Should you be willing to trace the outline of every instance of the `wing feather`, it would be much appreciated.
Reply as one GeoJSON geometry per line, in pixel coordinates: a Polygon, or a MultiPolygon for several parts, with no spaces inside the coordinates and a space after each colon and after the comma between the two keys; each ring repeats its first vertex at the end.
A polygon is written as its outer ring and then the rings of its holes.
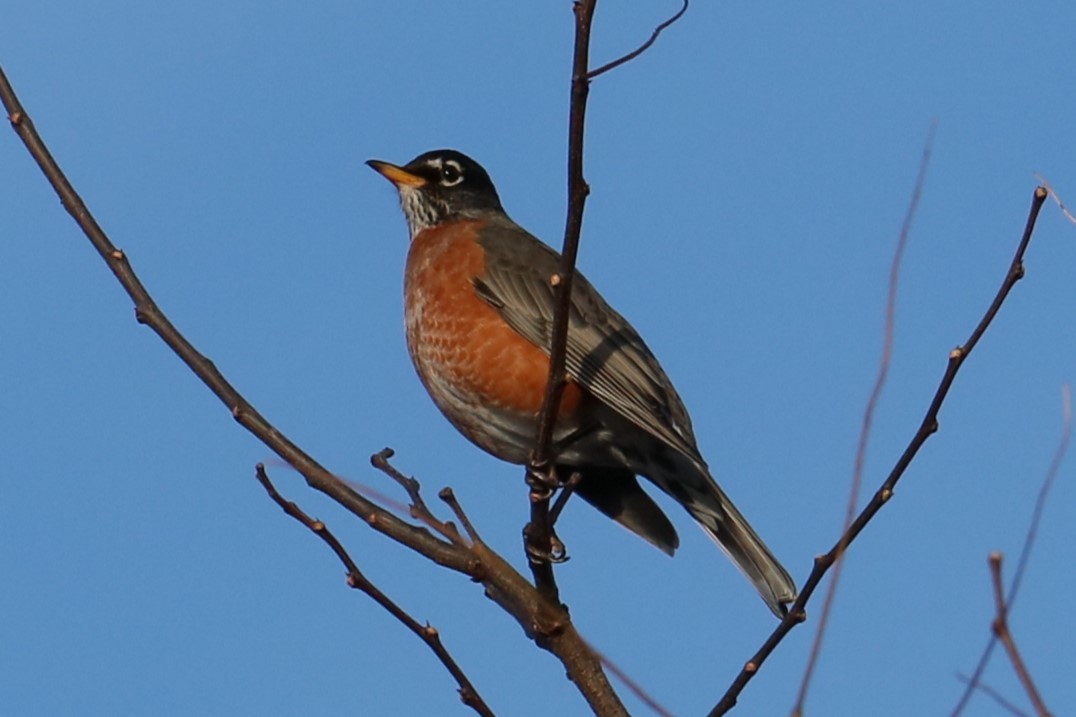
{"type": "MultiPolygon", "coordinates": [[[[681,400],[654,355],[631,325],[607,303],[580,273],[576,272],[573,283],[566,362],[568,374],[599,399],[628,419],[700,465],[705,465],[698,450],[688,414],[681,400]]],[[[479,240],[486,252],[486,274],[474,282],[478,295],[499,312],[513,329],[548,353],[550,347],[555,299],[554,287],[547,281],[559,268],[559,254],[510,221],[489,224],[480,232],[479,240]]]]}

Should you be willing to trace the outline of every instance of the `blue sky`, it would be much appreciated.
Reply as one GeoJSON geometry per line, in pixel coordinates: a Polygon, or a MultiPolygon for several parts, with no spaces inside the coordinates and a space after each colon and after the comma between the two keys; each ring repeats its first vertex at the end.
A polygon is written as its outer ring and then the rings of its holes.
{"type": "MultiPolygon", "coordinates": [[[[835,1],[800,7],[700,2],[642,58],[593,84],[585,172],[592,186],[579,262],[585,274],[646,338],[685,398],[711,469],[800,582],[839,533],[862,412],[878,362],[888,265],[930,123],[937,120],[934,154],[907,252],[890,380],[879,406],[867,464],[867,491],[878,485],[917,427],[952,348],[967,337],[1000,284],[1025,219],[1038,171],[1076,205],[1076,101],[1070,87],[1076,5],[912,2],[872,8],[835,1]]],[[[488,541],[522,568],[519,532],[528,512],[520,472],[477,451],[442,420],[417,382],[403,346],[401,288],[407,233],[392,188],[362,164],[369,157],[403,162],[432,147],[458,147],[489,169],[510,215],[556,246],[563,228],[568,73],[572,33],[571,3],[223,3],[40,2],[11,5],[0,20],[0,61],[62,166],[171,319],[274,424],[338,474],[392,493],[367,456],[389,444],[431,495],[451,484],[488,541]]],[[[253,478],[254,463],[271,457],[134,316],[128,299],[78,231],[11,132],[0,143],[0,288],[0,422],[5,458],[0,476],[0,698],[6,714],[468,714],[432,654],[388,615],[343,584],[342,570],[322,544],[272,506],[253,478]]],[[[1044,209],[1021,282],[958,379],[932,437],[884,510],[853,547],[807,711],[827,715],[948,714],[987,637],[993,608],[985,556],[1000,549],[1011,575],[1039,486],[1062,432],[1061,386],[1076,379],[1076,336],[1072,331],[1076,231],[1051,204],[1044,209]]],[[[672,561],[582,505],[570,506],[559,529],[573,557],[557,573],[580,630],[678,716],[705,713],[775,624],[764,605],[686,515],[670,509],[684,545],[672,561]]],[[[554,660],[540,651],[468,581],[408,555],[275,466],[277,486],[334,529],[369,576],[419,619],[431,621],[493,708],[506,716],[587,712],[554,660]]],[[[1059,715],[1076,711],[1076,620],[1067,602],[1076,591],[1076,457],[1060,471],[1011,626],[1049,706],[1059,715]]],[[[785,714],[793,701],[814,627],[798,628],[744,694],[737,714],[785,714]]],[[[599,4],[591,57],[601,63],[636,45],[677,5],[599,4]]],[[[999,652],[985,681],[1022,705],[1027,703],[999,652]]],[[[1003,713],[981,696],[968,714],[1003,713]]]]}

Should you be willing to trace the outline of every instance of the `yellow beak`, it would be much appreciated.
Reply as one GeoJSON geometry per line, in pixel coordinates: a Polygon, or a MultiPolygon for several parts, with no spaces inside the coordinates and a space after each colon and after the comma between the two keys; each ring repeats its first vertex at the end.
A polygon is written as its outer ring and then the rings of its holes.
{"type": "Polygon", "coordinates": [[[396,165],[387,162],[376,160],[370,160],[366,163],[372,168],[398,187],[405,186],[416,188],[423,186],[428,182],[421,177],[413,174],[396,165]]]}

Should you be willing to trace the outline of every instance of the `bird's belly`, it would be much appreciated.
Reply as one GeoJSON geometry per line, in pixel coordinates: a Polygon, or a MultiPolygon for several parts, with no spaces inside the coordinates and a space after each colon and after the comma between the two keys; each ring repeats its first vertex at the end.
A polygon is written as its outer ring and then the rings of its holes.
{"type": "MultiPolygon", "coordinates": [[[[419,376],[438,408],[458,430],[484,450],[504,460],[521,464],[528,460],[535,437],[550,364],[546,353],[513,330],[494,308],[478,297],[473,281],[485,273],[483,252],[473,239],[474,228],[464,226],[454,234],[438,236],[437,242],[425,242],[422,234],[414,239],[409,256],[405,287],[405,312],[408,349],[419,376]]],[[[581,389],[570,382],[562,400],[558,433],[572,430],[572,416],[584,395],[581,389]]]]}
{"type": "Polygon", "coordinates": [[[449,421],[465,436],[488,452],[504,460],[516,463],[525,463],[535,437],[544,384],[536,385],[531,381],[526,359],[507,350],[509,342],[496,342],[495,331],[473,326],[465,327],[456,315],[444,322],[424,322],[424,328],[408,329],[409,348],[417,373],[434,402],[449,421]]]}

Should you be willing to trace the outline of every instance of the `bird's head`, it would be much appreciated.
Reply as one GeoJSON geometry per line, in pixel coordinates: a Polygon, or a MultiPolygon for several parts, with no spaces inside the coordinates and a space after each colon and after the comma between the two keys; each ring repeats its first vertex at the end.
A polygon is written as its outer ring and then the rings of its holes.
{"type": "Polygon", "coordinates": [[[474,160],[455,150],[443,149],[423,153],[402,167],[380,160],[370,160],[366,163],[395,185],[399,193],[402,207],[409,226],[412,238],[424,229],[454,218],[478,217],[487,212],[503,212],[495,187],[486,171],[474,160]]]}

